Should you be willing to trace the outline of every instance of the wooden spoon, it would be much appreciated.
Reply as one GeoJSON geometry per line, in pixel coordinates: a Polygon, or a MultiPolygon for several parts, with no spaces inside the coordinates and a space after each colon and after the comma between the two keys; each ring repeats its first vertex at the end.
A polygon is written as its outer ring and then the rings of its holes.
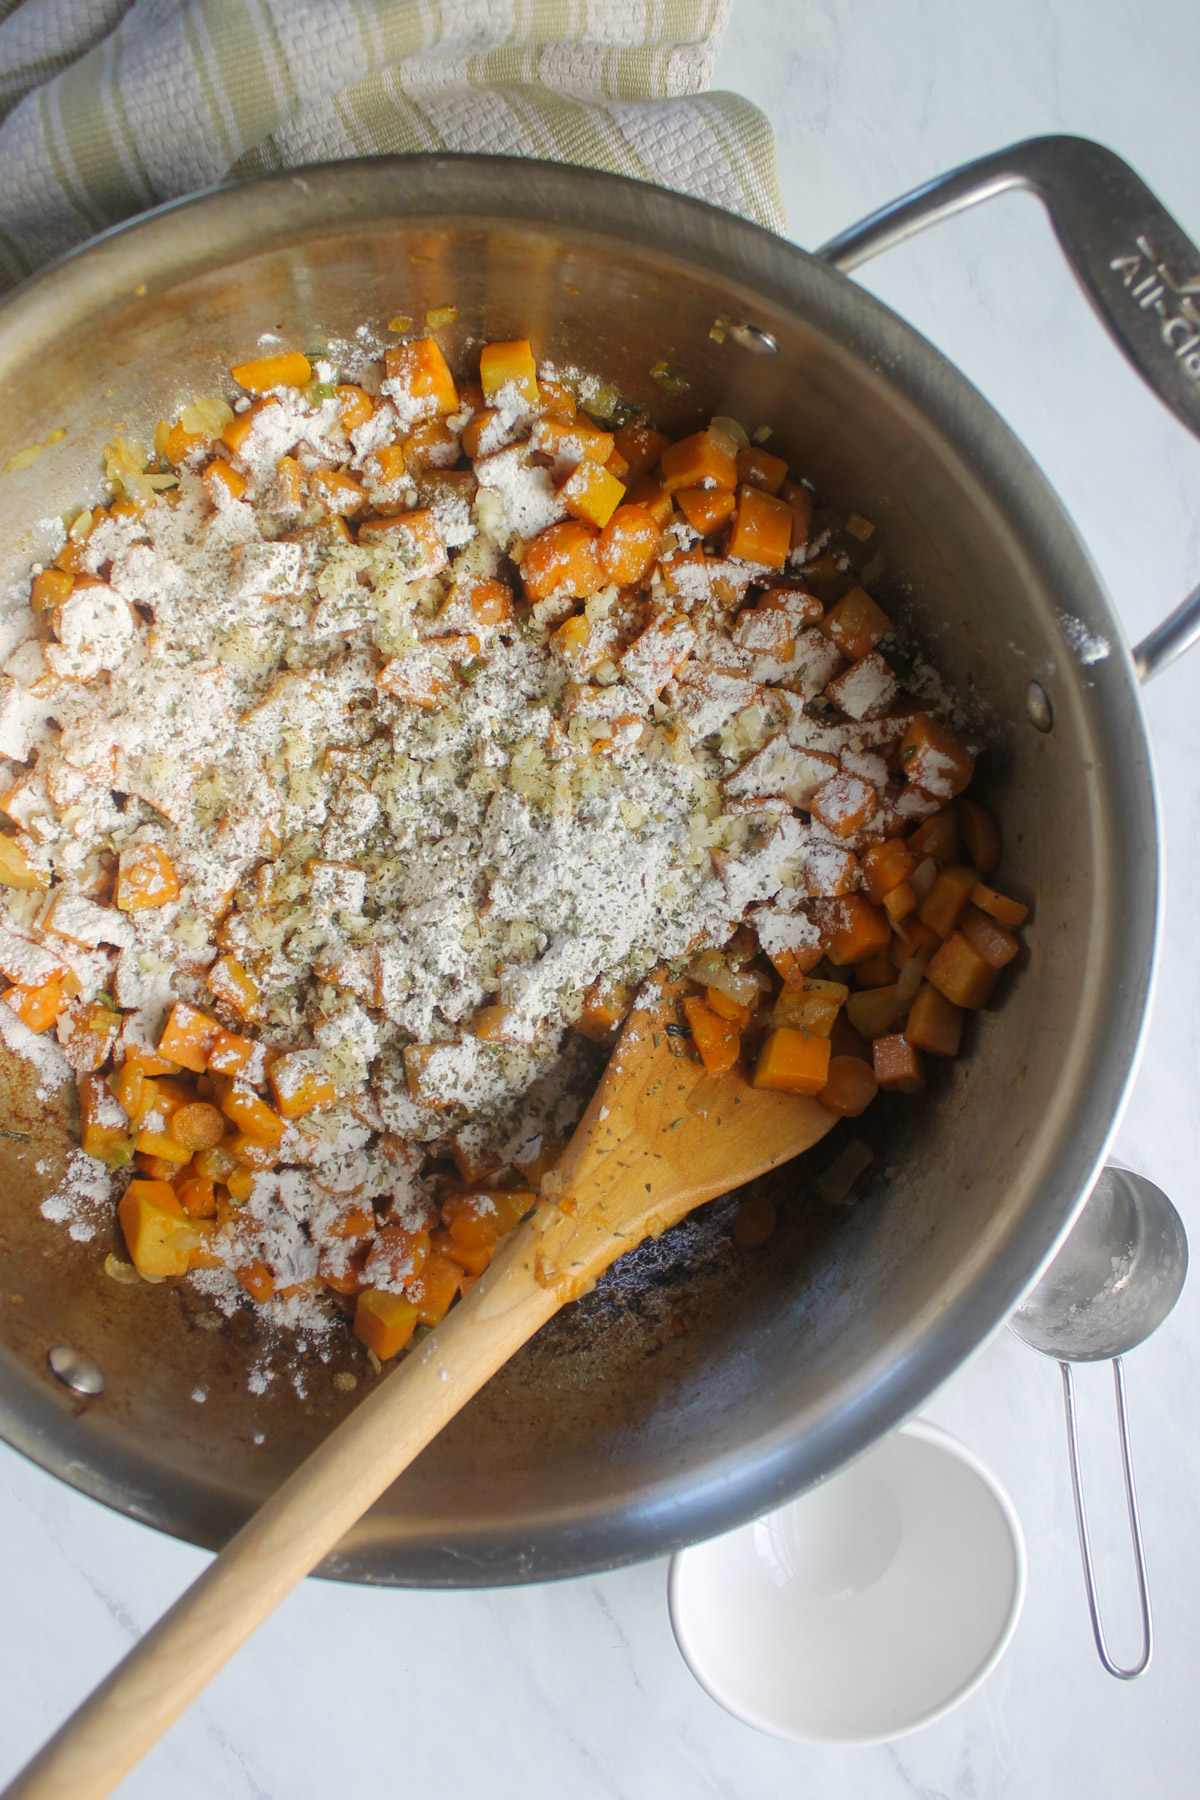
{"type": "Polygon", "coordinates": [[[306,1460],[5,1790],[4,1800],[102,1800],[300,1579],[311,1571],[452,1417],[557,1310],[589,1290],[613,1261],[648,1235],[656,1236],[694,1208],[797,1155],[820,1139],[836,1121],[814,1098],[753,1089],[737,1069],[713,1084],[665,1027],[674,1014],[665,989],[649,988],[631,1014],[603,1078],[558,1167],[559,1188],[512,1233],[486,1274],[440,1324],[306,1460]],[[699,1110],[688,1107],[701,1081],[708,1102],[699,1110]]]}

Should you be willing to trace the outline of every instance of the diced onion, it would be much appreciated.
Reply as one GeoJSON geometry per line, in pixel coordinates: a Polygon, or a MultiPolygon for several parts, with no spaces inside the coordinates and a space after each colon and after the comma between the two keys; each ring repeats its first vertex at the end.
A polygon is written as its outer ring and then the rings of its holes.
{"type": "Polygon", "coordinates": [[[916,897],[918,905],[922,903],[932,887],[937,877],[937,865],[933,858],[927,857],[918,865],[909,878],[910,884],[916,897]]]}
{"type": "Polygon", "coordinates": [[[917,953],[907,959],[901,968],[896,985],[895,1001],[898,1014],[908,1007],[915,995],[923,978],[926,959],[917,953]]]}
{"type": "Polygon", "coordinates": [[[862,1140],[852,1139],[843,1149],[828,1168],[816,1179],[816,1188],[822,1199],[831,1204],[845,1204],[848,1199],[855,1182],[874,1159],[874,1154],[862,1140]]]}
{"type": "Polygon", "coordinates": [[[721,432],[731,438],[739,451],[745,451],[750,447],[750,440],[748,434],[739,422],[731,417],[718,415],[710,421],[710,430],[721,432]]]}
{"type": "Polygon", "coordinates": [[[734,972],[718,951],[707,950],[700,953],[688,971],[693,979],[717,990],[743,1005],[753,1005],[762,990],[756,972],[734,972]]]}

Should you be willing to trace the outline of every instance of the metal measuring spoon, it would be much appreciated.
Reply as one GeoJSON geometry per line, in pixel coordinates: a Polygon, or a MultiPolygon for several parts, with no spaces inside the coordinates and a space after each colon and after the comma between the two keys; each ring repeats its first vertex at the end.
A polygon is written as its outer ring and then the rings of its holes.
{"type": "Polygon", "coordinates": [[[1142,1674],[1152,1658],[1153,1632],[1141,1528],[1131,1458],[1122,1357],[1152,1334],[1173,1311],[1187,1274],[1188,1250],[1184,1226],[1168,1197],[1146,1178],[1110,1164],[1103,1171],[1076,1224],[1052,1264],[1010,1319],[1010,1329],[1032,1348],[1059,1361],[1062,1376],[1073,1495],[1093,1634],[1102,1665],[1111,1675],[1126,1681],[1142,1674]],[[1120,1667],[1109,1655],[1100,1615],[1081,1479],[1071,1363],[1112,1360],[1127,1504],[1138,1582],[1143,1636],[1141,1657],[1133,1667],[1120,1667]]]}

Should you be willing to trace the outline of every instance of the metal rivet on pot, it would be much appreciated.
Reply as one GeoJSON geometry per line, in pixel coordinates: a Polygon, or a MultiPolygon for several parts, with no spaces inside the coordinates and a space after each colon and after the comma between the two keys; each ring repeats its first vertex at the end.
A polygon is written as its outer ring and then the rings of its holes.
{"type": "Polygon", "coordinates": [[[1040,683],[1035,680],[1029,683],[1026,699],[1026,707],[1029,720],[1038,731],[1045,733],[1050,732],[1053,726],[1053,709],[1048,695],[1040,683]]]}
{"type": "Polygon", "coordinates": [[[105,1376],[95,1361],[84,1353],[70,1346],[60,1345],[51,1348],[47,1354],[47,1362],[53,1374],[66,1386],[79,1395],[87,1397],[97,1396],[105,1390],[106,1384],[105,1376]]]}
{"type": "Polygon", "coordinates": [[[740,322],[730,325],[727,329],[727,335],[737,346],[759,356],[772,356],[778,353],[778,343],[769,332],[752,324],[740,322]]]}

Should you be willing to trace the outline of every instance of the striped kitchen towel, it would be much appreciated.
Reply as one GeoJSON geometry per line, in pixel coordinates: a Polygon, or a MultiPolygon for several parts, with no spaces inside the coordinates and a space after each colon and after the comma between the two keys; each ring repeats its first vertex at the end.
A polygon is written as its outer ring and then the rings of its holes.
{"type": "Polygon", "coordinates": [[[446,151],[503,153],[578,163],[654,181],[782,230],[783,214],[771,128],[762,113],[738,95],[706,91],[732,0],[0,0],[0,286],[6,286],[102,229],[147,208],[214,184],[308,162],[388,152],[446,151]]]}

